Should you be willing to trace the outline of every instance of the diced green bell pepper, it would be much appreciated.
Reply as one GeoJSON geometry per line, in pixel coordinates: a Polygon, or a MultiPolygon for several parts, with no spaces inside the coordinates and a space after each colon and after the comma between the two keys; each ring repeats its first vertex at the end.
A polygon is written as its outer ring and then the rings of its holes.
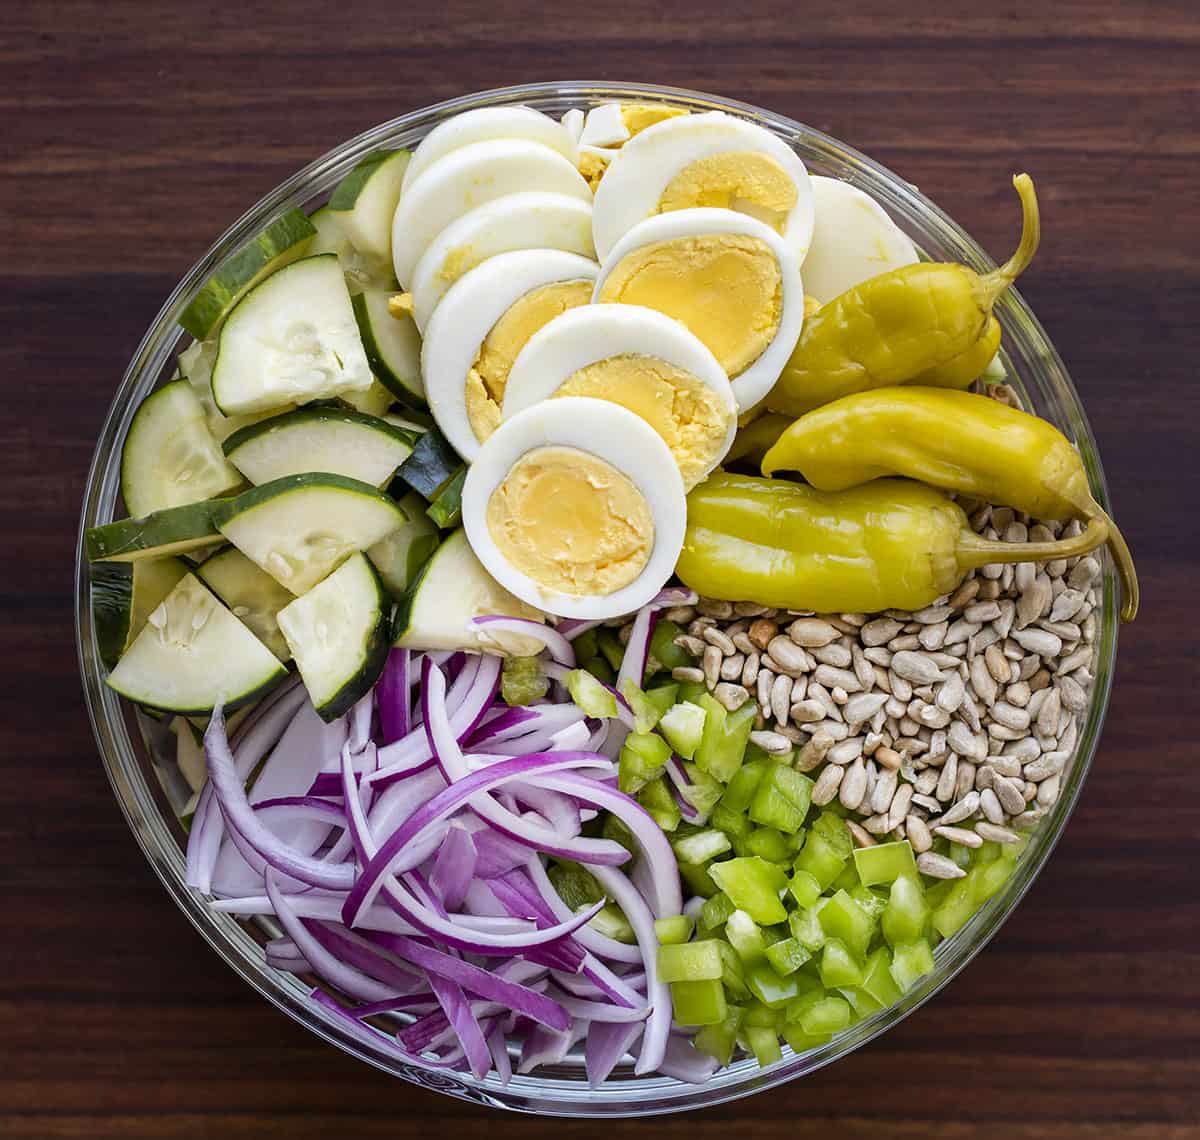
{"type": "Polygon", "coordinates": [[[749,964],[757,963],[763,959],[767,944],[761,928],[745,910],[735,909],[725,923],[725,936],[743,962],[749,964]]]}
{"type": "Polygon", "coordinates": [[[847,861],[841,872],[831,885],[833,890],[843,890],[848,891],[860,885],[860,881],[853,861],[847,861]]]}
{"type": "Polygon", "coordinates": [[[671,756],[671,749],[665,740],[655,733],[644,733],[632,732],[627,735],[619,753],[619,790],[631,796],[660,775],[671,756]]]}
{"type": "Polygon", "coordinates": [[[746,983],[752,994],[765,1005],[773,1009],[781,1009],[804,992],[793,974],[783,978],[765,961],[756,965],[748,967],[746,971],[746,983]]]}
{"type": "Polygon", "coordinates": [[[757,827],[741,839],[742,852],[748,856],[758,856],[772,863],[786,864],[793,853],[793,845],[783,833],[770,827],[757,827]]]}
{"type": "Polygon", "coordinates": [[[741,767],[757,710],[754,701],[748,701],[730,713],[710,695],[706,694],[699,700],[707,715],[701,740],[695,755],[698,765],[716,780],[726,784],[741,767]]]}
{"type": "Polygon", "coordinates": [[[741,813],[747,810],[769,761],[746,761],[729,780],[722,798],[722,805],[733,811],[741,813]]]}
{"type": "Polygon", "coordinates": [[[887,904],[882,916],[882,931],[887,942],[894,947],[899,944],[912,942],[924,936],[930,915],[923,891],[915,875],[902,875],[893,882],[887,904]]]}
{"type": "Polygon", "coordinates": [[[840,940],[856,958],[864,958],[876,923],[845,890],[839,890],[828,902],[820,912],[819,919],[828,938],[840,940]]]}
{"type": "Polygon", "coordinates": [[[969,876],[954,882],[953,886],[934,910],[931,916],[933,927],[945,938],[950,938],[969,921],[977,908],[973,893],[974,886],[969,876]]]}
{"type": "Polygon", "coordinates": [[[597,656],[599,652],[598,641],[598,628],[592,628],[579,634],[571,641],[578,661],[583,662],[597,656]]]}
{"type": "Polygon", "coordinates": [[[799,906],[803,908],[811,906],[821,894],[822,890],[821,885],[813,875],[806,871],[796,871],[791,880],[788,889],[799,906]]]}
{"type": "Polygon", "coordinates": [[[813,906],[792,912],[789,916],[788,923],[793,937],[808,950],[815,952],[823,947],[827,937],[820,921],[820,912],[829,900],[821,898],[816,901],[813,906]]]}
{"type": "Polygon", "coordinates": [[[677,981],[671,984],[671,989],[675,1021],[682,1025],[697,1026],[720,1024],[728,1015],[728,1008],[724,989],[720,980],[677,981]]]}
{"type": "Polygon", "coordinates": [[[510,706],[514,707],[527,705],[545,696],[549,688],[549,682],[542,671],[540,663],[536,657],[509,657],[504,660],[501,679],[501,698],[510,706]]]}
{"type": "Polygon", "coordinates": [[[625,648],[621,643],[615,630],[607,627],[602,627],[597,630],[597,642],[600,653],[613,669],[619,672],[625,652],[625,648]]]}
{"type": "Polygon", "coordinates": [[[816,1037],[827,1037],[848,1027],[852,1020],[850,1006],[842,997],[817,990],[805,995],[788,1008],[788,1025],[798,1025],[803,1033],[816,1037]]]}
{"type": "Polygon", "coordinates": [[[706,716],[705,711],[700,705],[684,701],[675,704],[663,714],[658,724],[658,728],[675,752],[684,760],[691,760],[701,740],[706,716]]]}
{"type": "Polygon", "coordinates": [[[554,862],[546,869],[548,877],[565,904],[574,911],[587,907],[599,901],[604,895],[595,879],[581,865],[571,862],[554,862]]]}
{"type": "Polygon", "coordinates": [[[860,884],[847,892],[873,920],[879,919],[887,905],[887,897],[871,889],[860,884]]]}
{"type": "Polygon", "coordinates": [[[717,829],[709,828],[683,837],[674,839],[672,845],[679,861],[683,863],[702,864],[731,849],[730,839],[725,833],[717,829]]]}
{"type": "Polygon", "coordinates": [[[850,860],[853,852],[853,843],[843,817],[831,807],[826,807],[811,824],[811,830],[824,838],[844,861],[850,860]]]}
{"type": "Polygon", "coordinates": [[[726,940],[720,938],[717,942],[722,962],[722,981],[730,997],[737,1001],[747,1000],[750,996],[745,977],[745,967],[733,946],[726,940]]]}
{"type": "Polygon", "coordinates": [[[684,761],[684,767],[689,782],[687,786],[679,789],[680,793],[696,810],[702,819],[708,819],[712,810],[719,800],[724,790],[723,785],[701,770],[697,764],[684,761]]]}
{"type": "Polygon", "coordinates": [[[617,699],[614,693],[597,680],[593,675],[582,669],[573,669],[567,675],[566,681],[569,694],[576,705],[588,716],[600,718],[615,718],[617,714],[617,699]]]}
{"type": "Polygon", "coordinates": [[[869,1016],[883,1008],[882,1004],[861,987],[844,987],[839,991],[851,1006],[854,1012],[856,1021],[869,1016]]]}
{"type": "Polygon", "coordinates": [[[691,916],[680,914],[655,920],[655,931],[660,945],[670,945],[688,943],[695,928],[695,921],[691,916]]]}
{"type": "Polygon", "coordinates": [[[685,864],[679,864],[678,870],[681,878],[686,885],[691,894],[707,899],[718,893],[720,889],[710,876],[708,865],[685,864]]]}
{"type": "Polygon", "coordinates": [[[891,975],[890,968],[892,959],[891,952],[885,947],[879,947],[868,959],[861,988],[882,1006],[890,1006],[900,999],[902,992],[891,975]]]}
{"type": "Polygon", "coordinates": [[[902,991],[907,991],[923,976],[931,972],[934,966],[933,954],[929,944],[925,939],[919,939],[912,942],[898,945],[893,948],[893,957],[889,972],[902,991]]]}
{"type": "Polygon", "coordinates": [[[657,954],[657,968],[659,980],[665,982],[717,980],[722,976],[723,968],[717,940],[708,940],[660,945],[657,954]]]}
{"type": "Polygon", "coordinates": [[[788,915],[778,895],[787,885],[787,877],[776,865],[754,856],[713,864],[710,870],[712,878],[733,901],[738,908],[744,910],[758,923],[771,924],[785,921],[788,915]]]}
{"type": "Polygon", "coordinates": [[[601,818],[600,835],[604,838],[609,839],[623,846],[636,860],[640,852],[640,847],[627,826],[619,819],[610,813],[604,813],[601,818]]]}
{"type": "Polygon", "coordinates": [[[749,818],[762,825],[788,833],[795,833],[800,829],[810,808],[813,781],[786,764],[774,763],[767,768],[759,782],[748,809],[749,818]]]}
{"type": "Polygon", "coordinates": [[[747,1049],[753,1053],[759,1065],[764,1068],[782,1059],[782,1052],[779,1042],[778,1032],[773,1028],[768,1028],[743,1025],[739,1037],[747,1049]]]}
{"type": "Polygon", "coordinates": [[[969,872],[968,877],[971,881],[971,895],[977,907],[981,906],[998,892],[1011,876],[1016,864],[1008,859],[998,858],[992,861],[976,866],[969,872]]]}
{"type": "Polygon", "coordinates": [[[825,836],[814,831],[809,832],[803,848],[794,863],[794,870],[807,872],[815,878],[823,890],[829,887],[838,877],[846,865],[846,859],[838,853],[825,836]]]}
{"type": "Polygon", "coordinates": [[[665,777],[660,776],[646,784],[637,794],[637,801],[652,817],[661,829],[666,832],[673,832],[678,826],[682,818],[679,807],[665,777]]]}
{"type": "Polygon", "coordinates": [[[823,948],[819,966],[821,980],[827,988],[838,988],[846,986],[860,986],[863,980],[863,969],[843,941],[828,937],[823,948]]]}
{"type": "Polygon", "coordinates": [[[854,849],[853,856],[860,881],[867,887],[883,884],[890,884],[902,875],[915,876],[917,872],[911,844],[907,840],[854,849]]]}
{"type": "Polygon", "coordinates": [[[725,832],[733,838],[744,839],[749,835],[752,829],[752,824],[746,815],[728,808],[724,802],[718,802],[713,808],[709,818],[710,824],[725,832]]]}
{"type": "Polygon", "coordinates": [[[718,892],[706,900],[700,912],[698,928],[701,933],[706,935],[724,926],[730,916],[737,909],[730,898],[722,892],[718,892]]]}
{"type": "Polygon", "coordinates": [[[775,1009],[751,997],[751,1003],[744,1008],[743,1024],[763,1028],[773,1028],[778,1034],[786,1020],[786,1010],[782,1008],[775,1009]]]}
{"type": "Polygon", "coordinates": [[[722,1066],[729,1065],[737,1041],[737,1037],[743,1016],[743,1010],[736,1006],[728,1006],[727,1017],[718,1023],[703,1026],[694,1036],[694,1044],[696,1048],[717,1060],[722,1066]]]}
{"type": "Polygon", "coordinates": [[[624,913],[615,904],[609,904],[602,908],[589,924],[595,930],[617,941],[627,944],[633,944],[636,940],[635,934],[624,913]]]}
{"type": "Polygon", "coordinates": [[[765,954],[768,961],[777,974],[784,977],[792,974],[807,962],[812,956],[810,951],[799,943],[794,937],[788,937],[766,947],[765,954]]]}
{"type": "Polygon", "coordinates": [[[611,685],[615,684],[616,678],[616,672],[604,657],[599,655],[586,659],[580,659],[580,666],[594,678],[606,684],[611,685]]]}
{"type": "Polygon", "coordinates": [[[626,678],[619,687],[619,691],[629,705],[634,717],[634,728],[637,733],[650,733],[657,724],[661,717],[676,701],[679,685],[675,684],[668,684],[644,691],[630,679],[626,678]]]}
{"type": "Polygon", "coordinates": [[[783,1038],[797,1056],[825,1045],[830,1040],[831,1034],[806,1034],[798,1021],[791,1021],[786,1023],[783,1032],[783,1038]]]}
{"type": "Polygon", "coordinates": [[[659,663],[663,669],[669,671],[675,668],[684,667],[694,664],[694,659],[680,646],[676,645],[674,640],[684,632],[675,622],[660,618],[650,638],[649,656],[659,663]]]}

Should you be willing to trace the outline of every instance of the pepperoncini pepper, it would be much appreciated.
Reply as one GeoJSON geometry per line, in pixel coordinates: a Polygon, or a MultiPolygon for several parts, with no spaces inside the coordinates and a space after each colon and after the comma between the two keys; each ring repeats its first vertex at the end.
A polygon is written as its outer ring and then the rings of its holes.
{"type": "Polygon", "coordinates": [[[962,264],[926,262],[905,266],[868,279],[825,304],[806,321],[798,343],[767,401],[769,410],[797,416],[846,395],[864,390],[913,382],[963,387],[983,371],[999,343],[999,326],[992,316],[994,303],[1031,261],[1040,240],[1040,215],[1032,181],[1026,173],[1012,179],[1023,206],[1023,229],[1019,246],[1007,263],[984,276],[962,264]]]}
{"type": "Polygon", "coordinates": [[[1124,586],[1122,620],[1131,621],[1137,612],[1139,591],[1131,554],[1119,530],[1092,496],[1082,458],[1065,436],[1045,420],[981,395],[948,389],[907,386],[857,393],[803,415],[779,439],[762,461],[765,476],[781,470],[798,471],[814,488],[839,492],[885,476],[902,476],[1023,511],[1036,518],[1063,521],[1076,518],[1105,524],[1108,542],[1124,586]]]}
{"type": "Polygon", "coordinates": [[[739,460],[746,460],[756,464],[760,463],[767,452],[793,421],[790,417],[773,414],[766,414],[739,428],[732,445],[723,462],[727,465],[739,460]]]}
{"type": "Polygon", "coordinates": [[[991,563],[1072,557],[1093,549],[1107,538],[1107,524],[1098,518],[1079,537],[1055,542],[1016,544],[985,540],[971,531],[964,510],[938,490],[909,480],[888,479],[840,492],[827,492],[793,482],[717,471],[688,494],[688,528],[676,571],[685,584],[706,596],[725,600],[750,600],[768,606],[824,612],[872,612],[890,608],[919,609],[956,588],[968,570],[991,563]]]}

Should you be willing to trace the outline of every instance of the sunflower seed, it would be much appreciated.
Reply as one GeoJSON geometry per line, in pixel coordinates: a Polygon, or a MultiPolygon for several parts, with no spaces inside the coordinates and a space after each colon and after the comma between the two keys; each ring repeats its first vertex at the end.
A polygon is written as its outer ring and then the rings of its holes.
{"type": "Polygon", "coordinates": [[[691,622],[696,616],[696,610],[694,606],[681,606],[668,609],[664,612],[663,617],[679,626],[684,626],[691,622]]]}
{"type": "Polygon", "coordinates": [[[862,687],[854,673],[847,669],[822,664],[817,666],[813,676],[817,682],[830,688],[839,687],[849,693],[861,691],[862,687]]]}
{"type": "Polygon", "coordinates": [[[939,667],[923,653],[904,650],[894,654],[891,665],[892,673],[913,684],[932,684],[943,678],[939,667]]]}
{"type": "Polygon", "coordinates": [[[906,835],[915,853],[919,855],[929,850],[932,843],[932,838],[925,822],[918,816],[910,813],[905,820],[906,835]]]}
{"type": "Polygon", "coordinates": [[[723,682],[716,685],[713,691],[714,698],[725,708],[730,711],[734,711],[742,706],[750,697],[748,690],[741,685],[727,682],[723,682]]]}
{"type": "Polygon", "coordinates": [[[980,808],[987,820],[996,825],[1003,824],[1006,816],[993,789],[989,788],[980,792],[980,808]]]}
{"type": "Polygon", "coordinates": [[[938,821],[938,825],[949,825],[957,823],[969,818],[979,809],[979,793],[972,790],[947,809],[938,821]]]}
{"type": "Polygon", "coordinates": [[[974,830],[964,829],[951,826],[938,826],[933,829],[934,834],[946,839],[952,843],[970,848],[978,848],[982,846],[983,840],[974,830]]]}
{"type": "Polygon", "coordinates": [[[681,634],[674,639],[674,644],[681,648],[690,655],[697,658],[701,657],[706,646],[704,641],[699,638],[686,634],[681,634]]]}
{"type": "Polygon", "coordinates": [[[859,693],[850,697],[842,710],[845,718],[851,724],[861,723],[868,720],[886,704],[888,698],[886,694],[880,693],[859,693]]]}
{"type": "Polygon", "coordinates": [[[703,683],[705,679],[703,671],[697,668],[684,666],[672,669],[671,675],[674,680],[684,683],[703,683]]]}
{"type": "Polygon", "coordinates": [[[789,637],[797,645],[807,648],[813,648],[826,645],[838,638],[839,630],[828,622],[817,618],[802,618],[790,624],[787,631],[789,637]]]}
{"type": "Polygon", "coordinates": [[[1021,648],[1045,658],[1053,657],[1059,654],[1062,649],[1062,639],[1056,635],[1041,629],[1026,628],[1013,631],[1012,637],[1021,648]]]}
{"type": "Polygon", "coordinates": [[[738,653],[724,659],[720,668],[720,678],[725,681],[732,681],[740,679],[745,661],[745,655],[738,653]]]}
{"type": "Polygon", "coordinates": [[[870,804],[873,813],[887,813],[898,787],[898,777],[896,771],[884,768],[877,776],[871,793],[870,804]]]}
{"type": "Polygon", "coordinates": [[[1074,713],[1083,712],[1087,708],[1088,700],[1088,695],[1078,681],[1069,676],[1064,676],[1059,679],[1057,688],[1062,706],[1074,713]]]}
{"type": "Polygon", "coordinates": [[[994,822],[980,821],[975,824],[975,833],[983,840],[1003,844],[1014,844],[1019,842],[1019,836],[1011,830],[994,822]]]}
{"type": "Polygon", "coordinates": [[[987,743],[982,734],[972,733],[968,726],[961,721],[955,720],[948,728],[948,743],[950,748],[962,756],[980,760],[984,759],[987,754],[987,743]]]}
{"type": "Polygon", "coordinates": [[[1022,733],[1029,728],[1030,721],[1030,715],[1025,709],[1013,706],[1006,701],[998,701],[991,707],[991,714],[995,721],[1008,728],[1022,733]]]}
{"type": "Polygon", "coordinates": [[[845,772],[843,768],[832,764],[827,766],[822,770],[813,787],[811,797],[812,803],[818,806],[824,806],[832,802],[837,795],[845,772]]]}
{"type": "Polygon", "coordinates": [[[1071,571],[1067,579],[1067,583],[1070,588],[1077,590],[1084,590],[1100,577],[1100,565],[1097,559],[1089,555],[1081,559],[1071,571]]]}
{"type": "Polygon", "coordinates": [[[913,800],[914,791],[911,785],[904,784],[898,787],[886,816],[886,830],[890,831],[898,827],[908,814],[913,800]]]}
{"type": "MultiPolygon", "coordinates": [[[[995,774],[1009,778],[1015,778],[1021,774],[1021,762],[1016,756],[1007,756],[1003,754],[988,757],[987,765],[995,774]]],[[[1031,742],[1036,750],[1037,745],[1030,737],[1024,737],[1023,740],[1015,743],[1021,743],[1025,741],[1031,742]]]]}
{"type": "Polygon", "coordinates": [[[1021,788],[1010,778],[998,775],[994,780],[993,789],[1001,806],[1008,815],[1014,816],[1023,811],[1025,806],[1025,802],[1021,788]]]}
{"type": "Polygon", "coordinates": [[[899,633],[902,628],[902,623],[893,619],[885,618],[879,618],[868,622],[860,628],[859,635],[863,645],[871,648],[882,647],[899,633]]]}
{"type": "Polygon", "coordinates": [[[720,649],[713,645],[709,645],[705,648],[702,660],[702,667],[705,683],[708,689],[712,689],[720,678],[720,671],[722,660],[722,655],[720,649]]]}
{"type": "Polygon", "coordinates": [[[1037,789],[1036,800],[1039,806],[1049,808],[1056,803],[1059,795],[1061,780],[1060,775],[1056,774],[1041,782],[1037,789]]]}
{"type": "Polygon", "coordinates": [[[936,783],[934,794],[939,801],[950,802],[953,797],[957,781],[959,763],[957,754],[952,753],[942,768],[936,783]]]}
{"type": "Polygon", "coordinates": [[[953,672],[938,690],[935,702],[938,707],[947,713],[953,713],[962,705],[965,693],[964,682],[959,672],[953,672]]]}
{"type": "Polygon", "coordinates": [[[738,602],[734,604],[734,612],[738,617],[751,618],[771,614],[775,612],[768,607],[756,603],[746,602],[738,602]]]}
{"type": "Polygon", "coordinates": [[[731,639],[725,632],[714,626],[705,629],[701,636],[708,644],[717,648],[726,658],[736,652],[736,647],[731,639]]]}
{"type": "Polygon", "coordinates": [[[1085,645],[1061,659],[1058,663],[1056,671],[1060,677],[1071,673],[1081,667],[1090,665],[1092,658],[1092,648],[1085,645]]]}
{"type": "Polygon", "coordinates": [[[1037,730],[1041,735],[1050,736],[1056,733],[1061,707],[1061,701],[1059,689],[1053,688],[1044,690],[1048,695],[1041,701],[1037,716],[1037,730]]]}
{"type": "Polygon", "coordinates": [[[771,686],[769,701],[772,714],[779,725],[788,722],[790,707],[790,698],[792,682],[791,678],[785,675],[780,675],[775,677],[771,686]]]}
{"type": "Polygon", "coordinates": [[[751,742],[764,751],[771,755],[783,755],[789,753],[792,748],[792,743],[786,736],[777,732],[763,730],[751,732],[749,738],[751,742]]]}
{"type": "Polygon", "coordinates": [[[819,730],[802,747],[796,757],[795,766],[799,772],[811,771],[823,762],[834,742],[833,738],[827,731],[819,730]]]}
{"type": "Polygon", "coordinates": [[[876,845],[876,841],[860,824],[848,818],[845,822],[847,829],[850,833],[856,846],[862,848],[876,845]]]}
{"type": "Polygon", "coordinates": [[[950,880],[965,877],[966,871],[949,858],[930,851],[922,852],[917,858],[916,864],[919,871],[923,874],[932,878],[950,880]]]}
{"type": "Polygon", "coordinates": [[[727,620],[733,616],[734,610],[732,603],[721,600],[705,598],[700,598],[696,607],[698,612],[703,616],[719,620],[727,620]]]}
{"type": "MultiPolygon", "coordinates": [[[[866,770],[861,758],[855,760],[846,770],[839,788],[839,802],[849,810],[857,810],[863,801],[866,791],[866,770]]],[[[834,753],[838,746],[830,753],[831,760],[834,753]]]]}

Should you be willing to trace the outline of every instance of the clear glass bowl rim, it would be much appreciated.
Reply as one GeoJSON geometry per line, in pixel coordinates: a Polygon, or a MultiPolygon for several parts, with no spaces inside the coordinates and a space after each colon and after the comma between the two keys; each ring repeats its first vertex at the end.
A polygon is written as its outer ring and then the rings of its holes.
{"type": "MultiPolygon", "coordinates": [[[[148,782],[120,702],[103,682],[92,620],[88,569],[81,542],[84,529],[111,520],[118,497],[120,445],[137,404],[164,373],[180,338],[177,317],[215,266],[283,209],[308,204],[327,191],[365,155],[383,146],[411,143],[447,117],[479,106],[524,104],[552,113],[612,100],[664,101],[698,110],[723,110],[758,122],[814,155],[824,171],[852,181],[876,197],[920,243],[921,233],[936,241],[941,254],[985,271],[994,263],[958,225],[908,182],[846,144],[788,118],[745,103],[667,86],[603,81],[569,81],[523,85],[475,93],[410,112],[371,129],[329,151],[271,191],[232,225],[179,282],[150,326],[126,370],[98,439],[86,485],[77,550],[76,597],[77,645],[86,701],[96,740],[117,800],[147,859],[177,905],[219,955],[256,990],[292,1018],[347,1053],[416,1084],[477,1103],[546,1115],[627,1117],[673,1112],[717,1104],[790,1081],[840,1058],[899,1022],[949,982],[993,936],[1035,879],[1068,822],[1098,743],[1110,694],[1116,645],[1118,587],[1111,561],[1105,557],[1103,603],[1094,669],[1096,680],[1073,761],[1056,806],[1036,830],[1011,879],[959,932],[937,948],[935,969],[895,1006],[858,1023],[822,1048],[798,1057],[786,1050],[783,1060],[761,1071],[751,1059],[734,1064],[700,1087],[660,1077],[620,1079],[591,1090],[583,1079],[540,1076],[516,1077],[505,1087],[492,1075],[480,1082],[467,1075],[401,1064],[345,1030],[327,1011],[309,1001],[302,982],[266,967],[257,942],[231,916],[214,913],[185,883],[182,852],[162,813],[157,790],[148,782]]],[[[1026,363],[1017,376],[1040,411],[1074,439],[1083,456],[1098,500],[1106,504],[1107,494],[1096,444],[1076,391],[1053,345],[1019,294],[1011,289],[997,309],[1010,351],[1026,363]]]]}

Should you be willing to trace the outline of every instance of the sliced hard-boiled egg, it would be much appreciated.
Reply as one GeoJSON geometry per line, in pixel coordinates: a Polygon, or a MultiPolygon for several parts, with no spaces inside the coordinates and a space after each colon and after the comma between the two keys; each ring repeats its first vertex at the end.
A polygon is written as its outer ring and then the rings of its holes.
{"type": "Polygon", "coordinates": [[[523,191],[541,191],[564,194],[590,203],[591,190],[570,159],[541,143],[520,139],[495,139],[469,144],[438,159],[402,193],[393,221],[393,259],[396,276],[402,287],[410,285],[417,262],[433,240],[447,226],[471,210],[502,197],[523,191]]]}
{"type": "Polygon", "coordinates": [[[560,122],[575,146],[578,146],[586,120],[585,112],[578,108],[571,108],[562,115],[560,122]]]}
{"type": "Polygon", "coordinates": [[[493,577],[516,596],[543,611],[565,617],[596,619],[629,613],[648,602],[671,576],[682,545],[686,521],[686,500],[674,459],[662,438],[639,417],[616,403],[580,397],[544,401],[505,421],[487,441],[468,470],[462,500],[464,526],[473,551],[493,577]]]}
{"type": "Polygon", "coordinates": [[[609,148],[591,145],[580,145],[578,155],[577,164],[581,174],[588,182],[594,192],[618,151],[614,148],[609,148]]]}
{"type": "Polygon", "coordinates": [[[743,412],[762,399],[775,383],[799,337],[805,315],[798,256],[775,230],[747,215],[721,208],[696,208],[650,217],[632,228],[616,243],[600,270],[593,299],[598,302],[640,305],[661,311],[683,323],[708,346],[729,377],[739,410],[743,412]]]}
{"type": "Polygon", "coordinates": [[[471,210],[447,226],[431,242],[414,269],[410,287],[413,298],[413,313],[418,329],[424,330],[436,305],[457,279],[492,255],[519,249],[557,249],[594,259],[590,203],[577,197],[558,193],[528,191],[502,197],[471,210]]]}
{"type": "Polygon", "coordinates": [[[653,215],[693,207],[725,207],[755,216],[778,230],[801,257],[811,238],[813,215],[809,177],[802,161],[786,143],[764,128],[720,111],[667,119],[646,128],[622,145],[597,187],[593,218],[595,246],[602,261],[621,237],[637,223],[653,215]]]}
{"type": "Polygon", "coordinates": [[[564,123],[560,123],[529,106],[479,108],[461,113],[441,123],[426,136],[416,149],[403,177],[402,192],[407,191],[432,164],[449,153],[474,143],[498,139],[523,139],[548,146],[570,160],[574,160],[576,139],[564,123]]]}
{"type": "Polygon", "coordinates": [[[531,336],[552,320],[569,309],[589,303],[597,268],[596,263],[576,254],[555,250],[514,250],[490,258],[460,277],[448,290],[426,326],[422,349],[422,371],[429,407],[442,433],[463,458],[473,461],[481,445],[498,426],[511,367],[531,336]]]}
{"type": "Polygon", "coordinates": [[[596,106],[588,112],[580,139],[581,144],[605,147],[620,146],[634,135],[658,122],[688,114],[688,110],[663,104],[609,103],[596,106]]]}
{"type": "Polygon", "coordinates": [[[882,273],[917,262],[918,258],[914,245],[876,201],[859,189],[837,179],[813,175],[812,184],[815,220],[812,241],[802,267],[805,290],[823,304],[863,281],[882,273]]]}
{"type": "Polygon", "coordinates": [[[730,446],[736,430],[736,404],[726,373],[706,346],[681,323],[653,309],[623,304],[595,304],[569,310],[549,322],[530,337],[508,373],[502,409],[506,420],[551,397],[592,397],[619,404],[643,418],[668,445],[687,489],[696,484],[718,464],[730,446]]]}

